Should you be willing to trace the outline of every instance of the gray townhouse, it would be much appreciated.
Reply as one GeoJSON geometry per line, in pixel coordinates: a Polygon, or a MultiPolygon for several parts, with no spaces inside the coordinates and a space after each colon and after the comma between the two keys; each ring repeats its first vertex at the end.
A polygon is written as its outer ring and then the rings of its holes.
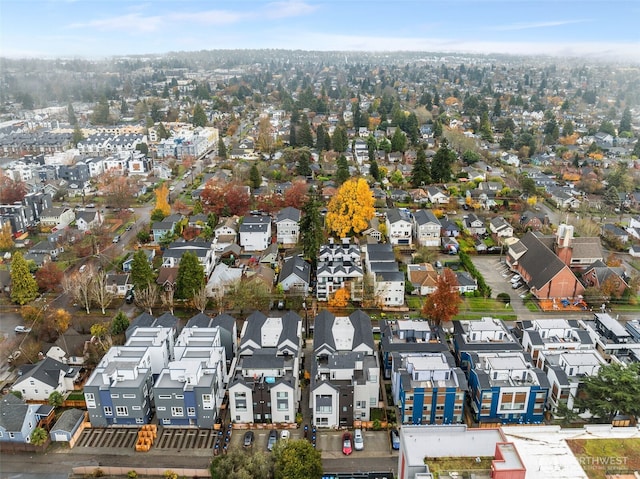
{"type": "Polygon", "coordinates": [[[184,327],[177,339],[174,349],[174,360],[169,362],[159,375],[153,387],[153,395],[155,399],[155,410],[158,422],[164,426],[194,426],[202,428],[212,428],[218,419],[220,408],[225,395],[224,380],[225,351],[222,346],[219,328],[184,327]]]}

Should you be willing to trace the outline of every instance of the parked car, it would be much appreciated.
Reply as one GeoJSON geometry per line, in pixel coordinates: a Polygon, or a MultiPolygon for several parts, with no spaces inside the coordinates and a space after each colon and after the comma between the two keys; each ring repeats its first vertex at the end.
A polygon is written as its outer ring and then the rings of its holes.
{"type": "Polygon", "coordinates": [[[31,328],[30,328],[23,326],[19,325],[15,327],[14,330],[17,333],[27,333],[31,332],[31,328]]]}
{"type": "Polygon", "coordinates": [[[78,273],[84,273],[86,271],[87,267],[87,265],[83,265],[85,264],[81,265],[78,271],[80,272],[78,273]]]}
{"type": "Polygon", "coordinates": [[[521,276],[517,274],[513,276],[510,281],[512,284],[515,283],[519,282],[521,280],[521,276]]]}
{"type": "Polygon", "coordinates": [[[352,439],[351,433],[347,432],[345,432],[342,436],[342,451],[344,455],[348,455],[352,454],[353,450],[352,439]]]}
{"type": "Polygon", "coordinates": [[[286,440],[290,439],[290,431],[286,429],[281,432],[280,440],[286,440]]]}
{"type": "Polygon", "coordinates": [[[513,289],[517,289],[521,287],[522,285],[523,284],[519,281],[512,283],[512,287],[513,289]]]}
{"type": "Polygon", "coordinates": [[[254,436],[254,432],[252,431],[246,431],[244,435],[243,445],[245,448],[250,447],[253,445],[254,436]]]}
{"type": "Polygon", "coordinates": [[[360,451],[364,449],[364,440],[363,433],[361,429],[356,429],[354,432],[354,436],[353,441],[355,450],[360,451]]]}
{"type": "Polygon", "coordinates": [[[128,290],[125,296],[125,300],[127,304],[131,304],[134,302],[135,298],[134,288],[132,286],[132,288],[128,290]]]}
{"type": "Polygon", "coordinates": [[[116,235],[113,239],[112,243],[113,242],[114,243],[118,243],[120,240],[120,236],[118,235],[116,235]]]}
{"type": "Polygon", "coordinates": [[[278,436],[278,434],[277,430],[273,429],[272,429],[269,434],[267,446],[267,451],[272,451],[276,444],[278,436]]]}
{"type": "Polygon", "coordinates": [[[400,440],[398,430],[394,428],[390,431],[390,435],[391,445],[393,450],[399,450],[400,446],[400,440]]]}

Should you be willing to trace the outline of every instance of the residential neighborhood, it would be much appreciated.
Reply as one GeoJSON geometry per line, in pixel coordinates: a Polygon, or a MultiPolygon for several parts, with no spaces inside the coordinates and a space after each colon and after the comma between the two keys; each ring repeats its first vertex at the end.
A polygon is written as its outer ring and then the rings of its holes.
{"type": "MultiPolygon", "coordinates": [[[[238,454],[275,453],[298,439],[327,465],[340,458],[383,458],[397,477],[432,477],[426,458],[445,457],[445,450],[422,453],[434,442],[467,444],[488,477],[508,477],[489,472],[502,460],[524,475],[531,453],[514,437],[516,428],[564,434],[564,428],[637,431],[636,386],[640,371],[639,283],[640,277],[640,113],[626,71],[545,60],[456,55],[444,59],[407,53],[389,59],[377,55],[349,65],[329,52],[323,60],[304,60],[286,50],[259,58],[247,53],[230,66],[213,53],[179,63],[128,63],[107,101],[95,91],[65,101],[37,96],[30,109],[14,86],[7,91],[0,115],[0,269],[1,347],[0,451],[39,453],[62,442],[74,454],[116,430],[132,452],[198,449],[213,462],[238,454]],[[612,376],[616,388],[601,387],[612,376]]],[[[20,61],[8,61],[8,72],[21,78],[20,61]]],[[[52,78],[64,77],[64,68],[50,62],[52,78]]],[[[104,69],[95,69],[96,79],[109,78],[104,69]]]]}

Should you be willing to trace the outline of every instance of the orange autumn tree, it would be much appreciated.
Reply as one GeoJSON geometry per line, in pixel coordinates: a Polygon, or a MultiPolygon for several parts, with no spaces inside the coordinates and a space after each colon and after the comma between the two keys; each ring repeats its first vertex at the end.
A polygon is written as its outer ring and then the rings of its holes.
{"type": "Polygon", "coordinates": [[[422,313],[435,325],[439,325],[450,320],[459,312],[459,306],[462,301],[458,289],[459,284],[455,273],[450,268],[445,268],[438,278],[436,285],[436,289],[427,299],[422,309],[422,313]]]}
{"type": "Polygon", "coordinates": [[[166,183],[162,183],[162,185],[154,190],[154,193],[156,197],[156,201],[154,211],[157,210],[162,212],[165,217],[171,215],[171,208],[168,202],[169,191],[166,183]]]}
{"type": "Polygon", "coordinates": [[[350,293],[344,286],[336,291],[334,295],[329,299],[328,304],[331,307],[342,308],[346,307],[350,298],[350,293]]]}
{"type": "Polygon", "coordinates": [[[345,237],[351,233],[358,234],[367,228],[370,220],[375,214],[373,194],[366,181],[362,178],[353,178],[344,182],[335,195],[330,201],[327,209],[326,222],[328,230],[334,233],[340,237],[345,237]]]}

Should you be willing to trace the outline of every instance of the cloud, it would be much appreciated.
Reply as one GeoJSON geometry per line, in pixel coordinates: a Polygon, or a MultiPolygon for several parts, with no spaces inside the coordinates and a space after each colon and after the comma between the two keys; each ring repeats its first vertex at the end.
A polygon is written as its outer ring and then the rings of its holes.
{"type": "Polygon", "coordinates": [[[305,16],[313,13],[318,10],[318,6],[311,5],[307,3],[295,0],[289,0],[291,1],[274,2],[270,3],[265,6],[264,12],[266,16],[273,19],[305,16]]]}
{"type": "Polygon", "coordinates": [[[156,31],[163,25],[163,18],[160,16],[145,16],[137,12],[128,14],[89,21],[84,23],[78,23],[70,24],[68,28],[79,29],[94,28],[103,31],[108,31],[121,30],[140,33],[147,33],[156,31]]]}
{"type": "Polygon", "coordinates": [[[541,22],[517,23],[506,25],[499,25],[487,28],[487,30],[498,31],[515,31],[531,29],[545,28],[562,26],[581,23],[589,22],[591,20],[582,19],[577,20],[565,20],[541,22]]]}

